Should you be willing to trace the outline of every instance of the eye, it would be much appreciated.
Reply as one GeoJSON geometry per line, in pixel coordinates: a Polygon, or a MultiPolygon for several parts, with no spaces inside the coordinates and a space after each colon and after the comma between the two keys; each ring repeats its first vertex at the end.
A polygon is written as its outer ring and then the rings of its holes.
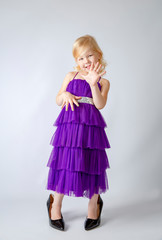
{"type": "Polygon", "coordinates": [[[83,60],[83,58],[78,59],[81,60],[83,60]]]}
{"type": "Polygon", "coordinates": [[[94,55],[90,54],[89,57],[94,55]]]}

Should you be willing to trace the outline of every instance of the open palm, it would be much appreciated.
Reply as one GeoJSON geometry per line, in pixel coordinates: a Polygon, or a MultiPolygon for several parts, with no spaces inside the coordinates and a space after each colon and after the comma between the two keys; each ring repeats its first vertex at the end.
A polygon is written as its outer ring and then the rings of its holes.
{"type": "Polygon", "coordinates": [[[106,71],[104,71],[100,73],[99,72],[102,65],[100,63],[100,66],[98,61],[94,67],[94,64],[92,63],[89,71],[87,75],[83,75],[81,74],[82,77],[91,85],[95,85],[98,81],[100,77],[106,73],[106,71]]]}

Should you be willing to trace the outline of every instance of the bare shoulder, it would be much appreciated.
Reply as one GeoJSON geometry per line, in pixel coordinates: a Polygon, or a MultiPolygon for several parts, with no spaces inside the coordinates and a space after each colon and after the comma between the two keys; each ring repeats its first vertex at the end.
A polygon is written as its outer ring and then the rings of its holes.
{"type": "Polygon", "coordinates": [[[73,72],[68,72],[66,76],[65,77],[64,81],[68,83],[73,79],[76,73],[75,71],[71,71],[73,72]]]}
{"type": "Polygon", "coordinates": [[[73,72],[68,72],[65,77],[64,79],[66,83],[67,80],[67,82],[71,80],[72,80],[72,79],[74,76],[76,72],[72,71],[73,72]]]}
{"type": "Polygon", "coordinates": [[[72,77],[78,72],[74,71],[69,72],[67,74],[71,77],[72,77]]]}
{"type": "Polygon", "coordinates": [[[72,71],[73,72],[68,72],[65,77],[62,83],[62,85],[57,95],[61,94],[66,91],[66,89],[69,83],[73,78],[75,76],[76,72],[72,71]]]}
{"type": "Polygon", "coordinates": [[[103,88],[108,91],[109,91],[110,87],[110,81],[104,78],[101,78],[99,82],[101,86],[101,90],[103,88]]]}

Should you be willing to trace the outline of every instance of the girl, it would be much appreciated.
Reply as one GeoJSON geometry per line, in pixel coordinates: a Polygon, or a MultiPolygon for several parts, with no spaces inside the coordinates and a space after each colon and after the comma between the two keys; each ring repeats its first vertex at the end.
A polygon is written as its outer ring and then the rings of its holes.
{"type": "Polygon", "coordinates": [[[61,212],[62,202],[64,195],[79,197],[85,197],[89,198],[88,209],[88,215],[85,220],[84,225],[85,230],[89,230],[99,226],[101,213],[103,204],[100,194],[104,192],[108,189],[108,181],[106,172],[106,168],[110,168],[105,148],[111,148],[104,129],[107,125],[99,110],[106,106],[108,92],[110,87],[110,82],[102,76],[106,73],[105,69],[106,63],[103,58],[103,54],[94,37],[86,35],[79,38],[74,42],[73,49],[73,54],[76,64],[77,62],[76,72],[70,72],[66,75],[61,88],[56,97],[56,101],[57,105],[61,106],[61,112],[53,125],[58,126],[50,142],[53,147],[47,166],[49,167],[47,189],[55,191],[55,194],[50,194],[47,202],[47,206],[50,226],[60,230],[64,230],[64,220],[61,212]]]}

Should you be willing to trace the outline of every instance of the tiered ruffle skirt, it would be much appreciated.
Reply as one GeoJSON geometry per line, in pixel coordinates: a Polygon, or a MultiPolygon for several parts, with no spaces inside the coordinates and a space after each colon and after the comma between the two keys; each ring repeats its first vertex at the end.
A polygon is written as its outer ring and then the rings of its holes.
{"type": "Polygon", "coordinates": [[[74,104],[74,111],[71,110],[71,106],[68,107],[68,111],[66,111],[64,107],[53,125],[57,127],[57,128],[51,139],[50,143],[53,147],[47,165],[49,169],[47,187],[48,190],[56,191],[70,196],[91,198],[94,193],[99,194],[103,193],[109,188],[107,175],[105,170],[110,167],[107,155],[105,149],[111,147],[104,129],[107,125],[99,110],[93,105],[86,103],[79,103],[79,108],[74,104]]]}

